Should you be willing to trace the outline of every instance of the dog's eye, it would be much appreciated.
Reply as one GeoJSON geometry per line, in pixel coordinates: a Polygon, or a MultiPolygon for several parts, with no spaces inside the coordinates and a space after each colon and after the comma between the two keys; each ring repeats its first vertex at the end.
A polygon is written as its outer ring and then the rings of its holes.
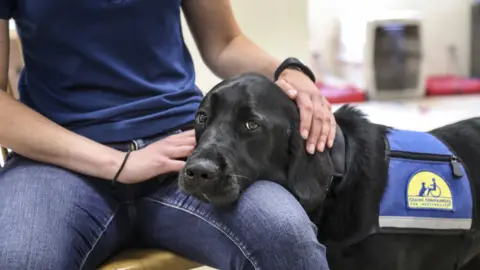
{"type": "Polygon", "coordinates": [[[196,123],[201,125],[206,123],[208,117],[206,117],[208,116],[204,113],[201,112],[196,115],[196,123]]]}
{"type": "Polygon", "coordinates": [[[254,121],[247,121],[245,124],[245,126],[248,131],[252,131],[258,128],[259,127],[258,123],[257,123],[254,121]]]}

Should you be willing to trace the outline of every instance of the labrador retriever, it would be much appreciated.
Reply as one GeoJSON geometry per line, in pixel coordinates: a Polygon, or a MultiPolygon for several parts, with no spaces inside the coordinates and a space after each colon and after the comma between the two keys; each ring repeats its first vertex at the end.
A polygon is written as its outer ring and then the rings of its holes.
{"type": "Polygon", "coordinates": [[[398,131],[390,127],[369,122],[363,113],[354,107],[345,105],[334,113],[338,126],[333,149],[311,155],[305,151],[305,143],[299,132],[299,112],[295,103],[269,79],[257,74],[247,73],[222,81],[205,96],[196,114],[195,125],[197,146],[179,176],[179,186],[185,192],[220,207],[231,207],[254,180],[266,179],[279,183],[295,196],[318,228],[319,241],[326,245],[329,264],[332,270],[351,270],[355,269],[376,270],[422,270],[480,269],[478,258],[480,251],[480,225],[476,208],[478,200],[474,194],[480,194],[480,118],[465,120],[424,133],[398,131]],[[410,147],[411,151],[395,150],[398,145],[410,147]],[[404,187],[397,186],[404,178],[408,180],[404,187]],[[423,154],[415,153],[415,149],[431,151],[423,154]],[[428,166],[427,170],[418,170],[418,166],[428,166]],[[405,175],[414,169],[415,174],[405,175]],[[438,149],[429,149],[436,144],[438,149]]]}

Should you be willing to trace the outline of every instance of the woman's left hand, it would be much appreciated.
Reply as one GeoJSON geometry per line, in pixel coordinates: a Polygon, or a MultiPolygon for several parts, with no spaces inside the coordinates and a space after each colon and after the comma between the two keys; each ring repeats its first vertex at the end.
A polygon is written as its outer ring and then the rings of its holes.
{"type": "Polygon", "coordinates": [[[336,125],[335,119],[333,115],[331,105],[318,89],[308,76],[299,71],[291,69],[286,69],[280,74],[279,78],[276,82],[287,94],[291,99],[296,100],[300,113],[300,133],[303,138],[307,140],[306,149],[310,154],[314,154],[316,150],[323,152],[326,146],[331,148],[335,137],[336,125]]]}

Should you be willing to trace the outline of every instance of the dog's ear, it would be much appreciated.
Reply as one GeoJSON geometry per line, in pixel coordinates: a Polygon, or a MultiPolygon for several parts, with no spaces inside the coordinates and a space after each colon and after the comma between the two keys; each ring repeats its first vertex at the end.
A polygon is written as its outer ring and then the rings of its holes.
{"type": "Polygon", "coordinates": [[[328,159],[327,154],[317,152],[313,155],[306,153],[305,142],[299,132],[297,127],[290,130],[289,149],[289,162],[288,181],[287,186],[307,212],[317,208],[324,198],[326,190],[326,184],[329,179],[332,168],[330,159],[328,159]]]}

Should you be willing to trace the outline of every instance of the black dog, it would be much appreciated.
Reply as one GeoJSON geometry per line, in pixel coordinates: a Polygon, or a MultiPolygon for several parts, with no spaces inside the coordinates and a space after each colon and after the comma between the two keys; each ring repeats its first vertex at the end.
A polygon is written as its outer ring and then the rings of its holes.
{"type": "MultiPolygon", "coordinates": [[[[299,133],[299,115],[297,106],[270,79],[254,74],[245,74],[221,82],[206,95],[197,113],[195,126],[197,141],[197,147],[180,174],[179,185],[183,191],[216,205],[223,206],[233,204],[251,183],[259,179],[266,179],[277,182],[289,190],[299,201],[319,229],[319,240],[327,246],[328,259],[331,269],[408,270],[479,269],[480,241],[478,231],[480,225],[476,209],[477,200],[474,194],[480,194],[480,118],[470,119],[436,129],[419,137],[427,141],[418,143],[419,150],[441,142],[449,146],[442,151],[451,151],[451,155],[417,154],[395,150],[396,144],[395,130],[386,126],[370,123],[361,112],[349,106],[344,106],[335,112],[338,128],[333,150],[310,155],[305,150],[305,143],[299,133]],[[417,173],[410,179],[408,188],[396,190],[392,198],[408,203],[408,207],[402,205],[399,211],[432,217],[420,218],[420,226],[410,222],[410,218],[417,222],[416,217],[390,217],[388,211],[394,206],[381,204],[396,182],[388,182],[389,177],[403,174],[407,170],[403,166],[419,166],[424,163],[452,173],[437,175],[417,173]],[[462,213],[467,214],[467,218],[453,219],[462,213]],[[437,218],[444,213],[452,219],[437,218]],[[401,169],[391,173],[395,165],[401,169]]],[[[399,141],[411,143],[407,138],[399,141]]]]}

